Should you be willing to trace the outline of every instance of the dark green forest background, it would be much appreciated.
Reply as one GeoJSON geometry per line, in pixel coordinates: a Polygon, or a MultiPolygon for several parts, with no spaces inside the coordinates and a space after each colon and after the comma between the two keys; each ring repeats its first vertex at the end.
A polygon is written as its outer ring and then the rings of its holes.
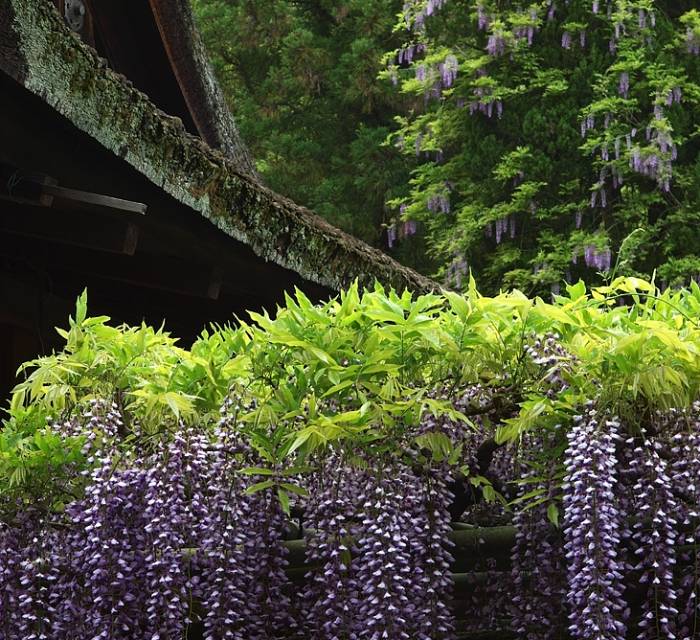
{"type": "MultiPolygon", "coordinates": [[[[386,226],[396,215],[385,203],[405,193],[411,164],[386,141],[394,126],[394,116],[410,108],[411,99],[401,95],[387,79],[379,79],[384,52],[402,45],[403,34],[393,32],[401,1],[359,0],[348,2],[269,0],[193,0],[204,39],[245,141],[251,148],[263,181],[271,188],[314,210],[337,226],[370,243],[388,249],[386,226]]],[[[421,246],[405,247],[398,249],[403,260],[428,269],[421,246]]]]}
{"type": "Polygon", "coordinates": [[[572,0],[566,3],[462,0],[193,0],[198,21],[220,80],[265,184],[312,209],[329,221],[454,288],[462,288],[470,271],[486,292],[515,286],[530,294],[556,294],[566,281],[604,282],[614,275],[654,276],[661,286],[685,284],[700,277],[700,170],[698,138],[700,15],[693,2],[572,0]]]}

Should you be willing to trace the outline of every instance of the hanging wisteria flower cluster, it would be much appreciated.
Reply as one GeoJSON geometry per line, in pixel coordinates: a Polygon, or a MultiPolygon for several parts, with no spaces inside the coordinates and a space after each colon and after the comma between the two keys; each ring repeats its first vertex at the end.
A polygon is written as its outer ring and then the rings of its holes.
{"type": "Polygon", "coordinates": [[[661,443],[645,440],[633,450],[630,460],[630,471],[638,480],[633,486],[633,493],[636,497],[636,520],[632,525],[635,562],[634,569],[639,572],[639,583],[645,587],[645,604],[639,624],[639,638],[643,640],[660,636],[671,638],[675,635],[676,601],[677,597],[673,573],[676,565],[677,522],[678,504],[673,494],[667,461],[659,454],[662,448],[661,443]]]}
{"type": "Polygon", "coordinates": [[[508,217],[497,219],[492,225],[490,224],[485,227],[485,233],[487,237],[494,237],[496,244],[500,244],[503,238],[507,235],[512,239],[516,237],[516,220],[514,215],[509,215],[508,217]]]}
{"type": "Polygon", "coordinates": [[[625,634],[622,566],[619,560],[620,526],[621,515],[615,501],[616,465],[615,449],[619,425],[616,421],[599,415],[595,408],[589,408],[584,415],[577,416],[568,437],[564,499],[567,571],[568,579],[568,600],[571,608],[569,629],[574,637],[583,640],[606,638],[613,640],[624,640],[625,634]]]}
{"type": "Polygon", "coordinates": [[[187,426],[150,452],[125,456],[116,436],[123,426],[118,409],[96,402],[85,418],[55,427],[69,437],[84,437],[84,451],[93,468],[86,477],[85,495],[51,518],[28,509],[0,527],[1,639],[65,638],[67,634],[108,640],[144,634],[153,640],[192,637],[198,627],[204,639],[268,640],[300,637],[329,638],[418,637],[449,638],[453,627],[449,607],[449,494],[446,472],[416,471],[397,460],[394,473],[370,473],[347,465],[341,475],[332,458],[322,464],[308,507],[307,525],[313,527],[308,546],[308,562],[322,564],[319,573],[312,572],[303,602],[309,604],[305,615],[293,609],[287,575],[287,550],[282,541],[288,523],[278,496],[265,486],[267,476],[241,473],[247,466],[263,463],[237,433],[236,415],[243,409],[232,399],[222,409],[222,420],[211,438],[187,426]]]}
{"type": "Polygon", "coordinates": [[[399,223],[391,225],[387,227],[387,244],[390,249],[394,247],[399,240],[413,236],[417,233],[417,223],[413,220],[405,220],[399,223]]]}
{"type": "MultiPolygon", "coordinates": [[[[157,434],[146,434],[137,423],[127,423],[119,406],[99,400],[68,421],[49,425],[53,434],[79,443],[86,466],[70,463],[72,495],[61,508],[41,509],[33,505],[4,504],[0,526],[0,640],[87,638],[112,640],[140,637],[151,639],[317,640],[455,640],[458,632],[506,629],[522,640],[623,640],[628,632],[643,640],[674,638],[700,640],[698,621],[700,504],[700,405],[618,418],[596,380],[585,381],[593,398],[584,403],[572,393],[579,357],[553,332],[521,334],[515,372],[468,384],[450,378],[421,392],[421,409],[411,421],[404,410],[391,420],[392,439],[377,431],[356,447],[322,446],[303,458],[263,456],[261,442],[276,438],[275,426],[250,434],[250,420],[262,404],[231,389],[216,422],[206,429],[179,421],[157,434]],[[536,388],[540,405],[533,427],[507,442],[498,434],[509,427],[536,388]],[[546,407],[564,397],[567,410],[556,424],[546,422],[546,407]]],[[[331,415],[339,412],[339,399],[320,401],[304,409],[331,415]]]]}
{"type": "Polygon", "coordinates": [[[441,194],[432,195],[428,197],[426,206],[429,211],[436,213],[450,213],[450,201],[445,193],[439,193],[441,194]]]}
{"type": "MultiPolygon", "coordinates": [[[[601,236],[613,254],[635,228],[649,227],[652,247],[634,255],[635,272],[650,274],[663,265],[672,282],[687,282],[695,267],[695,251],[680,239],[672,244],[661,242],[666,216],[695,210],[695,191],[688,186],[696,151],[692,132],[696,126],[693,105],[698,99],[697,67],[688,54],[696,55],[700,38],[700,15],[695,7],[635,0],[576,0],[529,3],[476,0],[461,7],[446,2],[439,13],[425,1],[406,2],[403,18],[407,44],[384,57],[401,94],[417,98],[402,116],[396,135],[411,139],[432,126],[431,144],[445,153],[438,168],[425,153],[408,159],[415,172],[404,193],[389,203],[395,210],[402,201],[427,223],[421,229],[445,270],[455,253],[464,254],[477,275],[496,291],[503,282],[520,288],[522,277],[539,292],[563,282],[567,270],[589,278],[609,271],[607,255],[599,252],[572,268],[566,266],[567,253],[582,240],[578,229],[601,236]],[[514,213],[520,222],[517,239],[504,232],[494,234],[502,241],[495,252],[483,238],[484,220],[503,218],[514,213]],[[512,154],[523,147],[528,149],[525,185],[501,180],[512,154]],[[440,208],[432,196],[445,179],[454,184],[449,206],[457,215],[439,223],[428,223],[440,208]],[[530,267],[537,259],[538,245],[551,246],[547,278],[532,272],[530,267]],[[397,54],[420,41],[421,53],[396,65],[397,54]],[[530,212],[524,190],[539,202],[537,211],[530,212]],[[581,140],[573,140],[571,128],[580,128],[581,140]],[[675,250],[683,260],[669,257],[675,250]]],[[[673,235],[688,227],[675,225],[673,235]]]]}
{"type": "MultiPolygon", "coordinates": [[[[601,271],[610,271],[612,256],[610,248],[600,249],[595,244],[587,244],[583,249],[583,254],[585,265],[588,267],[594,268],[601,271]]],[[[572,258],[572,263],[577,265],[580,249],[573,251],[572,258]]]]}
{"type": "MultiPolygon", "coordinates": [[[[510,603],[513,628],[519,636],[539,640],[553,640],[562,637],[566,624],[566,590],[564,545],[561,535],[553,526],[547,514],[547,502],[543,502],[532,509],[518,511],[513,519],[516,532],[512,555],[512,568],[511,573],[514,595],[510,603]]],[[[535,487],[547,497],[552,498],[553,483],[539,481],[535,487]]],[[[532,489],[532,485],[522,484],[520,497],[532,489]]]]}

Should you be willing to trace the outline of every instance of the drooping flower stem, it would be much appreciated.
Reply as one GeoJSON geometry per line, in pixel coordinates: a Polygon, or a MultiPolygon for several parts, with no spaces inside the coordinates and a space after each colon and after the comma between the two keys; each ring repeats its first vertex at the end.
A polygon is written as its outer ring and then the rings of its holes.
{"type": "Polygon", "coordinates": [[[569,589],[568,594],[570,630],[573,637],[582,640],[624,640],[626,631],[622,614],[625,608],[623,597],[622,576],[618,560],[620,517],[615,500],[616,466],[615,443],[618,438],[619,422],[599,415],[595,408],[589,407],[583,415],[577,416],[569,433],[565,464],[567,473],[564,484],[564,527],[569,589]]]}

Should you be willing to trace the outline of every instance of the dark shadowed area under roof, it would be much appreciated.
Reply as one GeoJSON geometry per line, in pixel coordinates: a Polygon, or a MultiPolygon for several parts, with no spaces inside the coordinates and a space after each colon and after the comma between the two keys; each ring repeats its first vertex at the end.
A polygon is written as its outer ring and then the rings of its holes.
{"type": "MultiPolygon", "coordinates": [[[[226,144],[241,145],[209,70],[189,15],[178,11],[187,1],[163,2],[135,0],[128,7],[150,9],[151,30],[141,24],[141,51],[158,50],[164,85],[171,93],[159,96],[162,106],[180,101],[181,118],[168,115],[126,77],[109,66],[119,66],[113,43],[110,63],[70,30],[50,0],[7,0],[0,4],[0,90],[4,99],[0,125],[0,292],[9,303],[0,313],[0,361],[6,363],[0,373],[0,391],[9,388],[16,363],[56,346],[54,326],[64,324],[77,295],[87,286],[92,314],[107,313],[116,321],[162,323],[189,342],[207,322],[225,322],[248,309],[271,310],[296,286],[315,299],[325,298],[357,279],[364,285],[377,281],[401,290],[428,291],[438,286],[373,248],[336,229],[311,212],[261,186],[226,144]],[[188,128],[220,148],[214,149],[188,128]],[[186,32],[177,34],[177,24],[186,26],[186,32]]],[[[93,37],[106,42],[105,27],[99,27],[100,16],[92,13],[93,37]]],[[[115,19],[112,36],[129,25],[115,19]]]]}

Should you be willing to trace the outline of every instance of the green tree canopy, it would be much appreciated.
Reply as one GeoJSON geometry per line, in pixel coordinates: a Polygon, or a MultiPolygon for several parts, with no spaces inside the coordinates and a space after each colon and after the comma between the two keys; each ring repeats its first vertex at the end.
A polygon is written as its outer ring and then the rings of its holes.
{"type": "Polygon", "coordinates": [[[310,208],[341,228],[373,244],[387,245],[385,222],[392,216],[385,203],[400,194],[408,179],[408,166],[399,153],[385,142],[391,130],[394,115],[405,110],[412,97],[399,95],[387,79],[379,79],[384,51],[401,43],[400,34],[393,34],[393,25],[401,4],[396,0],[355,0],[348,2],[271,0],[264,2],[245,0],[194,0],[193,4],[206,43],[246,142],[251,146],[261,177],[268,186],[310,208]]]}
{"type": "Polygon", "coordinates": [[[449,284],[460,286],[469,267],[486,290],[516,286],[526,291],[558,290],[562,280],[594,280],[615,270],[630,274],[650,274],[656,269],[663,283],[679,284],[699,275],[698,127],[700,15],[691,2],[652,2],[648,0],[586,0],[522,2],[407,0],[397,28],[407,38],[403,46],[387,55],[386,77],[395,79],[404,94],[425,98],[421,104],[400,117],[394,145],[421,162],[411,176],[409,194],[392,202],[402,219],[424,222],[429,250],[443,263],[442,274],[449,284]]]}
{"type": "Polygon", "coordinates": [[[593,282],[619,274],[651,277],[655,270],[660,283],[681,284],[700,275],[697,117],[694,112],[699,96],[700,13],[691,2],[652,2],[648,0],[583,0],[526,2],[479,0],[436,0],[328,2],[193,0],[205,38],[244,135],[252,147],[264,180],[273,188],[310,207],[336,225],[395,254],[401,261],[437,276],[458,289],[471,269],[484,291],[513,287],[541,294],[579,278],[593,282]]]}

